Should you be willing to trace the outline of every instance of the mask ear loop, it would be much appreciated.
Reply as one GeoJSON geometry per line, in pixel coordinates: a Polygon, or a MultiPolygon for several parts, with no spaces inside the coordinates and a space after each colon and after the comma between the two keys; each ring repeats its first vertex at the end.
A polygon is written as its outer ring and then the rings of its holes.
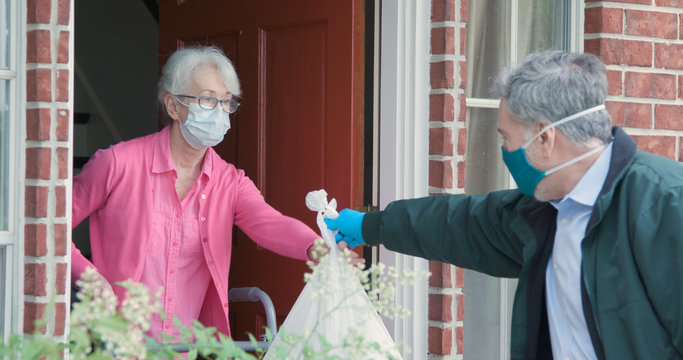
{"type": "Polygon", "coordinates": [[[534,140],[546,131],[552,128],[563,124],[590,113],[605,109],[604,103],[599,105],[595,106],[579,112],[557,121],[549,124],[542,128],[539,133],[538,133],[525,143],[522,147],[524,149],[530,145],[534,140]]]}

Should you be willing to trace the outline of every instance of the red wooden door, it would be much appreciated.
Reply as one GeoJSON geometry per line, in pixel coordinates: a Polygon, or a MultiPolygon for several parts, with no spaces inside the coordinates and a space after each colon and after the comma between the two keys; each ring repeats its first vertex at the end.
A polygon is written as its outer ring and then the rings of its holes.
{"type": "MultiPolygon", "coordinates": [[[[362,205],[363,57],[363,0],[254,0],[244,1],[162,0],[160,4],[159,31],[160,35],[159,48],[162,65],[170,53],[179,46],[197,44],[211,44],[221,47],[236,67],[243,90],[239,112],[232,118],[233,126],[223,142],[215,148],[222,157],[245,171],[260,189],[269,203],[284,214],[300,219],[317,231],[314,214],[305,207],[304,197],[308,191],[324,188],[338,201],[340,208],[362,205]]],[[[258,247],[240,231],[236,230],[230,274],[230,287],[257,286],[269,294],[275,305],[279,327],[303,288],[303,273],[308,269],[303,262],[282,257],[258,247]]],[[[231,303],[231,326],[234,339],[244,339],[245,330],[260,335],[266,317],[259,304],[241,304],[231,303]]]]}

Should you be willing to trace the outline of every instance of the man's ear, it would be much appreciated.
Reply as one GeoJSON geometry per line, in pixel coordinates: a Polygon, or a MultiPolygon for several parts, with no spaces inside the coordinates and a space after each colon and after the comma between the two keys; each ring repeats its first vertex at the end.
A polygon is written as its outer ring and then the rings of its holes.
{"type": "Polygon", "coordinates": [[[177,106],[178,106],[177,101],[173,95],[169,93],[167,93],[164,97],[164,104],[167,112],[170,117],[174,120],[178,120],[179,118],[179,114],[177,106]]]}
{"type": "MultiPolygon", "coordinates": [[[[538,140],[540,143],[540,152],[545,158],[549,158],[552,153],[554,148],[556,144],[557,136],[558,135],[557,128],[554,127],[547,130],[540,135],[538,140]]],[[[546,124],[543,124],[539,127],[543,128],[546,124]]]]}

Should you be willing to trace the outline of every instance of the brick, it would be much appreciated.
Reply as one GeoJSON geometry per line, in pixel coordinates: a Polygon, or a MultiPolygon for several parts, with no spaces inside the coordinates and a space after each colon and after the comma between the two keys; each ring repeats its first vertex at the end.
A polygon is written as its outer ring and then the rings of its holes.
{"type": "Polygon", "coordinates": [[[683,8],[683,0],[655,0],[655,3],[657,7],[673,7],[678,9],[683,8]]]}
{"type": "Polygon", "coordinates": [[[464,288],[465,269],[460,267],[455,267],[455,274],[456,282],[455,286],[458,288],[464,288]]]}
{"type": "Polygon", "coordinates": [[[669,74],[644,73],[630,72],[626,72],[624,79],[624,87],[625,95],[629,97],[639,97],[672,100],[676,100],[676,76],[669,74]]]}
{"type": "Polygon", "coordinates": [[[452,156],[454,147],[453,142],[453,137],[452,130],[449,128],[439,127],[441,128],[429,128],[429,155],[439,155],[452,156]]]}
{"type": "Polygon", "coordinates": [[[55,281],[56,291],[58,295],[64,295],[66,291],[67,273],[68,265],[65,263],[57,263],[56,268],[55,281]]]}
{"type": "Polygon", "coordinates": [[[619,96],[623,95],[622,78],[622,72],[615,70],[607,70],[606,75],[608,83],[608,95],[619,96]]]}
{"type": "Polygon", "coordinates": [[[468,0],[461,0],[460,15],[460,21],[465,23],[468,22],[468,0]]]}
{"type": "Polygon", "coordinates": [[[466,96],[464,92],[459,95],[460,100],[460,107],[458,117],[458,121],[463,122],[467,121],[466,120],[467,107],[466,106],[466,97],[466,96]]]}
{"type": "Polygon", "coordinates": [[[39,179],[48,180],[50,179],[51,157],[51,149],[43,147],[26,148],[26,164],[25,175],[27,179],[39,179]]]}
{"type": "Polygon", "coordinates": [[[69,156],[69,148],[59,147],[61,148],[57,148],[58,170],[58,179],[66,179],[68,176],[68,172],[69,168],[68,164],[69,156]]]}
{"type": "Polygon", "coordinates": [[[655,45],[655,67],[660,68],[668,69],[683,70],[683,44],[671,44],[659,43],[655,45]]]}
{"type": "Polygon", "coordinates": [[[55,206],[55,217],[62,217],[66,216],[66,186],[55,186],[55,199],[56,197],[55,206]]]}
{"type": "Polygon", "coordinates": [[[457,294],[456,297],[456,321],[464,321],[465,298],[465,294],[457,294]]]}
{"type": "Polygon", "coordinates": [[[465,155],[467,147],[467,129],[465,128],[460,128],[462,129],[458,129],[457,150],[457,155],[465,155]]]}
{"type": "Polygon", "coordinates": [[[626,9],[625,12],[625,22],[626,26],[625,33],[630,35],[651,37],[671,39],[677,39],[678,35],[678,18],[677,14],[669,13],[626,9]]]}
{"type": "Polygon", "coordinates": [[[26,109],[26,140],[31,140],[42,141],[50,139],[50,109],[41,108],[37,109],[26,109]]]}
{"type": "Polygon", "coordinates": [[[444,188],[448,189],[453,187],[453,171],[452,166],[450,160],[443,161],[429,160],[429,186],[440,188],[444,188]]]}
{"type": "Polygon", "coordinates": [[[430,68],[430,84],[432,89],[450,89],[454,87],[454,61],[441,61],[439,62],[431,63],[430,68]]]}
{"type": "Polygon", "coordinates": [[[452,350],[452,328],[445,328],[430,326],[428,330],[428,350],[430,354],[445,355],[450,355],[452,350]]]}
{"type": "Polygon", "coordinates": [[[58,8],[57,19],[57,24],[62,25],[69,25],[70,17],[70,5],[72,0],[58,0],[58,5],[57,3],[58,8]]]}
{"type": "Polygon", "coordinates": [[[464,327],[460,326],[455,329],[456,331],[456,352],[459,356],[463,354],[464,342],[464,327]]]}
{"type": "Polygon", "coordinates": [[[35,322],[43,317],[47,306],[46,304],[42,303],[24,302],[24,319],[23,332],[26,334],[32,334],[36,333],[45,334],[46,328],[45,324],[41,324],[40,326],[36,327],[35,322]]]}
{"type": "Polygon", "coordinates": [[[58,44],[58,50],[57,63],[63,64],[67,64],[69,61],[69,31],[61,31],[59,35],[58,44]]]}
{"type": "Polygon", "coordinates": [[[58,141],[69,141],[69,129],[70,121],[69,110],[65,109],[57,109],[57,123],[56,136],[58,141]]]}
{"type": "Polygon", "coordinates": [[[432,121],[447,122],[454,121],[454,100],[451,94],[431,94],[430,97],[430,111],[429,120],[432,121]]]}
{"type": "Polygon", "coordinates": [[[448,294],[429,294],[428,305],[428,319],[435,321],[441,321],[448,322],[453,321],[452,307],[453,303],[453,296],[448,294]]]}
{"type": "Polygon", "coordinates": [[[678,97],[679,99],[683,99],[683,75],[679,75],[678,80],[678,87],[679,91],[678,92],[678,97]]]}
{"type": "Polygon", "coordinates": [[[593,8],[587,8],[585,12],[585,33],[610,33],[621,34],[623,30],[623,10],[618,8],[610,8],[597,7],[593,8]]]}
{"type": "Polygon", "coordinates": [[[459,55],[465,56],[466,55],[467,43],[466,41],[467,37],[467,30],[465,27],[461,27],[463,28],[460,28],[459,43],[459,55]]]}
{"type": "Polygon", "coordinates": [[[34,257],[44,256],[47,255],[47,246],[46,242],[47,236],[47,224],[26,224],[24,227],[24,252],[25,256],[34,257]]]}
{"type": "Polygon", "coordinates": [[[612,123],[617,126],[650,129],[652,126],[652,105],[650,104],[627,102],[612,102],[608,101],[606,104],[607,109],[612,119],[612,123]]]}
{"type": "Polygon", "coordinates": [[[431,22],[455,21],[455,0],[432,0],[432,7],[431,22]]]}
{"type": "MultiPolygon", "coordinates": [[[[682,145],[680,146],[679,147],[679,156],[678,158],[679,162],[683,162],[683,145],[682,145]]],[[[682,144],[683,144],[683,137],[679,137],[679,143],[682,144]]]]}
{"type": "Polygon", "coordinates": [[[429,281],[429,286],[433,287],[444,288],[452,288],[451,271],[452,265],[436,261],[429,261],[429,270],[431,274],[429,281]]]}
{"type": "Polygon", "coordinates": [[[443,27],[433,28],[431,31],[431,54],[455,54],[455,28],[448,26],[450,27],[443,27]]]}
{"type": "Polygon", "coordinates": [[[67,102],[69,99],[69,70],[59,70],[57,76],[57,92],[56,101],[67,102]]]}
{"type": "Polygon", "coordinates": [[[28,217],[42,218],[47,216],[47,211],[48,189],[46,186],[25,186],[25,216],[28,217]]]}
{"type": "Polygon", "coordinates": [[[66,308],[66,304],[61,302],[55,304],[55,313],[54,336],[61,336],[65,334],[66,322],[67,313],[66,308]]]}
{"type": "Polygon", "coordinates": [[[51,55],[50,30],[35,30],[26,32],[27,60],[28,63],[36,63],[51,64],[51,55]]]}
{"type": "Polygon", "coordinates": [[[26,71],[26,88],[27,101],[51,101],[51,69],[31,69],[26,71]]]}
{"type": "Polygon", "coordinates": [[[680,23],[679,35],[679,39],[683,39],[683,12],[680,16],[679,25],[680,23]]]}
{"type": "Polygon", "coordinates": [[[673,105],[655,104],[655,129],[661,129],[676,130],[683,131],[683,105],[673,105]]]}
{"type": "Polygon", "coordinates": [[[675,159],[676,153],[676,137],[672,136],[650,135],[634,136],[632,137],[636,143],[638,149],[669,158],[675,159]]]}
{"type": "Polygon", "coordinates": [[[67,225],[62,223],[57,223],[53,225],[54,237],[54,256],[67,256],[67,246],[69,246],[67,239],[67,225]]]}
{"type": "Polygon", "coordinates": [[[639,66],[652,67],[652,43],[644,41],[628,40],[604,38],[594,39],[585,40],[585,51],[597,55],[606,65],[620,65],[639,66]]]}
{"type": "Polygon", "coordinates": [[[467,74],[467,64],[465,61],[461,61],[460,63],[459,61],[460,69],[459,73],[460,75],[460,83],[459,88],[464,90],[466,88],[467,74]]]}
{"type": "Polygon", "coordinates": [[[52,0],[27,0],[26,4],[27,12],[27,24],[50,24],[51,6],[52,0]]]}
{"type": "Polygon", "coordinates": [[[457,188],[460,189],[464,189],[465,185],[466,163],[465,161],[459,161],[457,164],[457,188]]]}
{"type": "Polygon", "coordinates": [[[46,289],[47,283],[47,277],[46,264],[42,263],[29,263],[24,265],[24,295],[41,296],[45,296],[47,293],[46,289]]]}

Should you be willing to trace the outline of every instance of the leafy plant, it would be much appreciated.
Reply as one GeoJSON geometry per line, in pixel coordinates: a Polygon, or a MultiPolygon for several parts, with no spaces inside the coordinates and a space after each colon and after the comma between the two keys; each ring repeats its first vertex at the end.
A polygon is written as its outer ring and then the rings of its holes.
{"type": "MultiPolygon", "coordinates": [[[[207,358],[257,360],[265,356],[265,350],[257,350],[254,355],[244,351],[229,338],[212,327],[206,327],[196,320],[192,327],[186,327],[175,317],[174,322],[180,335],[176,337],[164,336],[163,341],[159,341],[145,334],[149,330],[152,314],[159,313],[164,317],[158,298],[162,289],[158,289],[152,296],[144,284],[127,281],[118,283],[127,289],[127,296],[117,311],[118,300],[105,280],[92,269],[88,269],[77,283],[80,289],[76,295],[80,301],[75,304],[71,313],[69,334],[66,342],[40,333],[29,335],[11,334],[8,342],[0,345],[0,357],[25,360],[44,359],[61,359],[67,352],[72,359],[104,360],[109,359],[173,359],[185,357],[192,360],[201,356],[207,358]]],[[[284,340],[279,346],[269,349],[275,359],[286,359],[291,347],[303,345],[305,359],[352,359],[363,358],[370,351],[377,351],[379,344],[368,342],[353,329],[344,337],[343,348],[344,358],[334,354],[339,353],[323,335],[317,334],[314,327],[311,332],[280,334],[284,340]],[[316,350],[310,345],[314,340],[325,346],[316,350]]],[[[391,317],[408,315],[407,310],[394,308],[393,299],[395,290],[393,284],[397,281],[414,281],[419,277],[425,277],[430,274],[396,273],[395,269],[379,264],[364,270],[360,267],[354,267],[353,273],[361,283],[378,312],[391,317]]],[[[315,249],[322,255],[326,249],[319,242],[315,249]]],[[[266,327],[266,336],[269,343],[274,337],[266,327]]],[[[309,266],[314,272],[319,265],[309,261],[309,266]]],[[[321,300],[326,295],[323,287],[318,295],[321,300]]],[[[47,310],[44,317],[36,323],[46,323],[47,310]]],[[[252,344],[257,344],[255,337],[249,333],[252,344]]],[[[311,274],[306,273],[305,281],[311,280],[311,274]]],[[[349,262],[348,251],[343,258],[349,262]]]]}

